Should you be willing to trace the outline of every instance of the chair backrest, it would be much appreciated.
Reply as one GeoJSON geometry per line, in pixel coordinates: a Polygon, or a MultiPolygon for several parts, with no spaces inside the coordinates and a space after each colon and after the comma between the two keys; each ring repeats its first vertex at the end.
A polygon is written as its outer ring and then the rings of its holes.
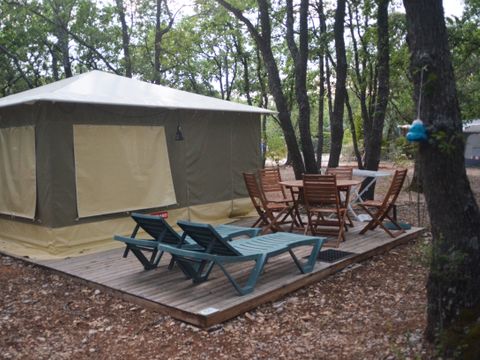
{"type": "Polygon", "coordinates": [[[228,241],[224,240],[212,226],[208,224],[202,224],[185,221],[178,221],[177,223],[188,236],[205,249],[205,252],[217,255],[230,256],[242,255],[228,243],[228,241]]]}
{"type": "Polygon", "coordinates": [[[387,207],[395,203],[396,200],[402,189],[407,173],[407,169],[399,169],[394,172],[393,178],[387,193],[384,198],[382,206],[387,207]]]}
{"type": "Polygon", "coordinates": [[[243,175],[246,187],[253,204],[258,211],[264,208],[266,201],[264,194],[257,181],[255,174],[251,173],[243,173],[243,175]]]}
{"type": "Polygon", "coordinates": [[[304,174],[303,177],[303,185],[304,183],[303,192],[304,200],[307,207],[326,205],[336,205],[338,208],[340,203],[336,180],[336,175],[304,174]]]}
{"type": "Polygon", "coordinates": [[[284,188],[280,185],[281,177],[280,171],[278,167],[274,168],[267,168],[258,170],[261,186],[264,192],[264,193],[268,193],[272,192],[277,193],[281,192],[285,198],[285,193],[284,188]]]}
{"type": "Polygon", "coordinates": [[[180,245],[182,242],[182,238],[162,217],[153,215],[149,215],[137,213],[132,213],[131,216],[136,223],[141,228],[155,240],[169,244],[180,245]]]}
{"type": "Polygon", "coordinates": [[[327,168],[326,170],[326,174],[329,175],[336,175],[337,180],[352,180],[353,172],[353,168],[349,167],[337,167],[335,168],[327,168]]]}

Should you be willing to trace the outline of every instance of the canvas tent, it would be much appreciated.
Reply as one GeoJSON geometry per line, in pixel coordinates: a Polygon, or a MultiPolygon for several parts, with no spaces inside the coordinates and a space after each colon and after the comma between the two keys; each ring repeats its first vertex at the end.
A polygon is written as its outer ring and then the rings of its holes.
{"type": "Polygon", "coordinates": [[[467,123],[463,126],[463,130],[465,141],[465,162],[466,166],[480,166],[480,120],[474,120],[467,123]]]}
{"type": "Polygon", "coordinates": [[[171,223],[180,218],[218,223],[229,217],[248,213],[251,209],[241,173],[260,167],[260,115],[271,111],[172,89],[99,71],[93,71],[0,99],[0,249],[18,254],[38,257],[65,256],[111,246],[113,234],[128,234],[132,228],[129,211],[167,209],[171,223]],[[175,140],[179,126],[184,138],[183,142],[175,140]]]}

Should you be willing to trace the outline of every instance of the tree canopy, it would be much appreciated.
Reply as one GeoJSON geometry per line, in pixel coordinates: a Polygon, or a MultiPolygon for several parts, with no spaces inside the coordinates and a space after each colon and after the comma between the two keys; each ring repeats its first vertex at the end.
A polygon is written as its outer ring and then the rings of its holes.
{"type": "MultiPolygon", "coordinates": [[[[303,171],[314,172],[320,167],[321,152],[330,152],[330,166],[338,164],[340,152],[349,153],[361,167],[375,169],[381,157],[391,150],[387,144],[397,137],[396,125],[410,123],[413,116],[406,36],[405,15],[395,2],[373,0],[361,1],[305,0],[277,2],[266,0],[200,0],[190,3],[170,1],[122,0],[99,1],[89,0],[2,0],[0,4],[0,95],[5,96],[93,69],[98,69],[202,94],[274,108],[279,112],[264,129],[279,126],[298,177],[303,171]]],[[[478,58],[480,10],[479,1],[467,0],[463,16],[447,20],[460,103],[464,119],[478,118],[480,75],[478,58]]]]}

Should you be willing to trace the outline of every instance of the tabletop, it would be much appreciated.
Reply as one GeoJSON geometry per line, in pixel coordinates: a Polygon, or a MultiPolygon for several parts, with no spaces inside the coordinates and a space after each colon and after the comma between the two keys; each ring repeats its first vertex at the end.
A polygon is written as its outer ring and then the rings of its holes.
{"type": "Polygon", "coordinates": [[[360,169],[353,169],[353,173],[352,171],[353,176],[372,177],[384,177],[393,175],[389,172],[381,171],[376,171],[360,169]]]}
{"type": "MultiPolygon", "coordinates": [[[[352,180],[340,179],[338,180],[337,181],[337,187],[346,187],[355,186],[360,184],[363,182],[360,180],[352,180]]],[[[288,181],[284,181],[278,182],[282,185],[288,188],[294,187],[299,188],[303,188],[303,180],[286,180],[288,181]]]]}

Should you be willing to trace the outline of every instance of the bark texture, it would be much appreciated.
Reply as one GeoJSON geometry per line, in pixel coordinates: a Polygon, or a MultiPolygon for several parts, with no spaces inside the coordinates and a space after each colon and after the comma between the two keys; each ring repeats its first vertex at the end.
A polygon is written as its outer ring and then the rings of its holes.
{"type": "Polygon", "coordinates": [[[318,128],[317,137],[318,139],[316,152],[317,162],[317,168],[321,170],[322,162],[322,158],[324,142],[324,136],[323,131],[324,127],[325,107],[325,87],[326,79],[325,68],[327,47],[325,43],[326,41],[325,37],[326,33],[326,17],[325,17],[323,0],[319,0],[316,5],[316,10],[318,14],[320,26],[320,32],[319,36],[320,40],[319,69],[319,83],[318,106],[318,128]]]}
{"type": "Polygon", "coordinates": [[[240,10],[225,0],[215,0],[233,14],[238,19],[244,23],[259,49],[266,68],[269,88],[275,101],[278,113],[278,117],[285,139],[294,172],[297,179],[300,179],[305,171],[303,160],[299,150],[298,144],[293,126],[291,121],[291,117],[287,100],[283,91],[278,67],[272,50],[271,41],[271,30],[269,4],[269,0],[257,0],[259,8],[260,26],[260,31],[246,18],[240,10]]]}
{"type": "Polygon", "coordinates": [[[300,25],[299,32],[299,46],[297,46],[294,37],[294,29],[293,0],[286,0],[287,14],[287,19],[286,23],[287,29],[287,43],[295,65],[295,94],[299,113],[299,117],[298,121],[301,144],[305,167],[307,173],[318,173],[315,157],[310,128],[310,108],[309,99],[307,91],[307,72],[308,50],[308,10],[309,4],[308,0],[301,0],[300,5],[299,21],[300,25]]]}
{"type": "Polygon", "coordinates": [[[430,140],[419,145],[419,156],[424,192],[431,221],[433,241],[431,268],[427,286],[428,298],[428,323],[425,335],[432,341],[437,334],[447,356],[453,356],[455,352],[459,358],[479,358],[480,350],[478,341],[480,308],[480,214],[465,171],[462,127],[442,5],[441,0],[404,0],[407,18],[408,41],[411,52],[411,70],[414,80],[416,101],[421,101],[420,115],[427,127],[430,140]],[[423,68],[423,86],[420,93],[420,81],[423,68]]]}
{"type": "Polygon", "coordinates": [[[156,0],[156,14],[155,35],[154,58],[154,77],[153,81],[156,85],[161,83],[162,68],[161,70],[161,58],[163,49],[162,47],[162,43],[164,35],[169,32],[172,28],[174,23],[174,18],[168,6],[168,2],[165,0],[156,0]],[[166,14],[168,18],[168,23],[162,28],[162,15],[166,14]]]}
{"type": "Polygon", "coordinates": [[[343,125],[344,108],[346,92],[346,87],[347,65],[345,48],[344,33],[345,8],[346,4],[346,0],[338,0],[335,15],[334,33],[336,56],[336,76],[335,95],[333,111],[333,116],[331,119],[331,134],[330,155],[328,165],[330,167],[338,167],[342,146],[343,136],[344,132],[343,125]]]}
{"type": "Polygon", "coordinates": [[[132,76],[132,65],[130,53],[130,38],[128,28],[126,21],[124,5],[123,0],[116,0],[116,8],[119,19],[121,24],[122,32],[122,44],[124,56],[125,68],[125,76],[131,78],[132,76]]]}
{"type": "MultiPolygon", "coordinates": [[[[376,99],[372,121],[369,131],[365,131],[365,152],[364,167],[369,170],[378,170],[381,154],[381,147],[385,117],[389,95],[389,43],[388,20],[388,8],[389,0],[378,0],[377,21],[377,32],[378,36],[377,45],[377,65],[376,72],[378,77],[377,90],[375,91],[376,99]]],[[[374,195],[374,185],[368,189],[365,195],[366,198],[373,199],[374,195]]],[[[370,182],[367,178],[364,184],[370,182]]]]}

